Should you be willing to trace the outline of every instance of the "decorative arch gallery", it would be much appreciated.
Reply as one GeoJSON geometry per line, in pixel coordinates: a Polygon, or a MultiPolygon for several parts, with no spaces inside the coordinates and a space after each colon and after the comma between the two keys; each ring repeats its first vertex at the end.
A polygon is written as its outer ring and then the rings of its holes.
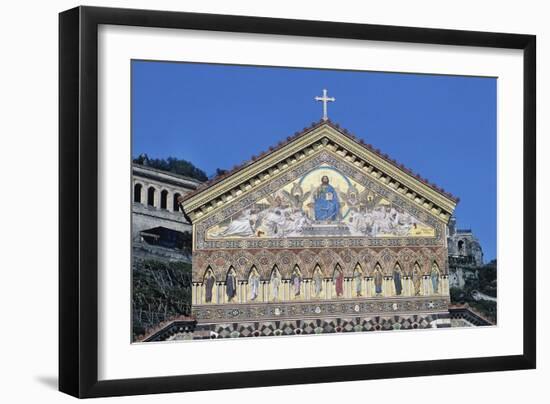
{"type": "Polygon", "coordinates": [[[447,322],[449,297],[447,250],[445,227],[458,201],[455,197],[415,175],[401,165],[358,141],[328,120],[322,121],[261,156],[212,181],[183,198],[182,207],[193,226],[193,314],[201,325],[217,328],[230,321],[312,318],[345,318],[351,315],[367,318],[380,314],[429,313],[438,326],[447,322]]]}

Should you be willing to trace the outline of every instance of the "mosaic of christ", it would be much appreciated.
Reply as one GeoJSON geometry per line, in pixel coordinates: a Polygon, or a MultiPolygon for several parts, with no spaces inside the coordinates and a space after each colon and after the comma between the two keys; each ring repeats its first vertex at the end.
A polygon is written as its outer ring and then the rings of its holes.
{"type": "Polygon", "coordinates": [[[265,238],[347,236],[382,237],[435,237],[435,229],[423,223],[415,217],[377,194],[352,180],[332,166],[324,165],[313,170],[269,196],[240,211],[227,220],[209,229],[206,237],[210,239],[243,238],[265,238]]]}

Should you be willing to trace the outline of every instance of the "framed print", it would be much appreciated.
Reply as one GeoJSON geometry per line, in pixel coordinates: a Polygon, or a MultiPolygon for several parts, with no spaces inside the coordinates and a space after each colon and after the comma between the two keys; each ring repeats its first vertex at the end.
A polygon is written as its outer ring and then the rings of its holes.
{"type": "Polygon", "coordinates": [[[478,372],[534,368],[536,363],[535,318],[535,36],[525,35],[188,13],[79,7],[60,14],[60,390],[77,397],[93,397],[478,372]]]}

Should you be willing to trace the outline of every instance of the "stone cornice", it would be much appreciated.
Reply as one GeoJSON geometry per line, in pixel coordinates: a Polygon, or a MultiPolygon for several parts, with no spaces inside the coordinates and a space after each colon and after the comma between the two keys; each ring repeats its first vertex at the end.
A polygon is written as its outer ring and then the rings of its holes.
{"type": "Polygon", "coordinates": [[[193,191],[199,187],[202,183],[202,182],[190,177],[188,177],[165,171],[160,170],[145,166],[139,165],[133,162],[132,167],[132,171],[134,179],[139,181],[142,179],[146,179],[163,183],[172,185],[177,187],[181,187],[188,190],[193,191]]]}

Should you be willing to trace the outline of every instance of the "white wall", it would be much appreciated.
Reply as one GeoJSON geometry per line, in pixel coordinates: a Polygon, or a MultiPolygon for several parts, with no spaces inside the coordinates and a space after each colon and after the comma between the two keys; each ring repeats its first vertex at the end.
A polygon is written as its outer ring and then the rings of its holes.
{"type": "MultiPolygon", "coordinates": [[[[0,319],[2,340],[0,344],[1,396],[4,402],[68,402],[70,398],[56,391],[57,353],[57,12],[79,5],[73,1],[41,2],[37,1],[3,2],[1,32],[2,60],[0,64],[0,170],[2,182],[0,209],[3,214],[0,232],[2,259],[1,263],[0,294],[3,310],[0,319]]],[[[87,5],[160,9],[310,19],[537,34],[538,38],[538,130],[539,178],[550,168],[550,158],[543,159],[550,149],[548,138],[550,119],[542,114],[549,109],[550,27],[544,1],[467,1],[455,2],[407,0],[381,2],[323,1],[213,1],[89,1],[87,5]]],[[[505,400],[521,402],[527,397],[545,396],[550,364],[549,349],[550,326],[543,322],[550,311],[550,305],[539,287],[539,370],[529,371],[464,375],[225,391],[119,398],[110,401],[151,403],[164,402],[250,402],[261,397],[261,402],[295,402],[299,399],[321,403],[345,400],[375,401],[440,402],[455,403],[505,400]]],[[[549,195],[548,186],[539,180],[539,208],[549,195]]],[[[543,269],[538,272],[538,285],[550,282],[550,275],[543,269]]],[[[538,209],[539,229],[548,224],[548,215],[538,209]]],[[[548,245],[549,237],[539,232],[539,251],[548,245]]]]}

